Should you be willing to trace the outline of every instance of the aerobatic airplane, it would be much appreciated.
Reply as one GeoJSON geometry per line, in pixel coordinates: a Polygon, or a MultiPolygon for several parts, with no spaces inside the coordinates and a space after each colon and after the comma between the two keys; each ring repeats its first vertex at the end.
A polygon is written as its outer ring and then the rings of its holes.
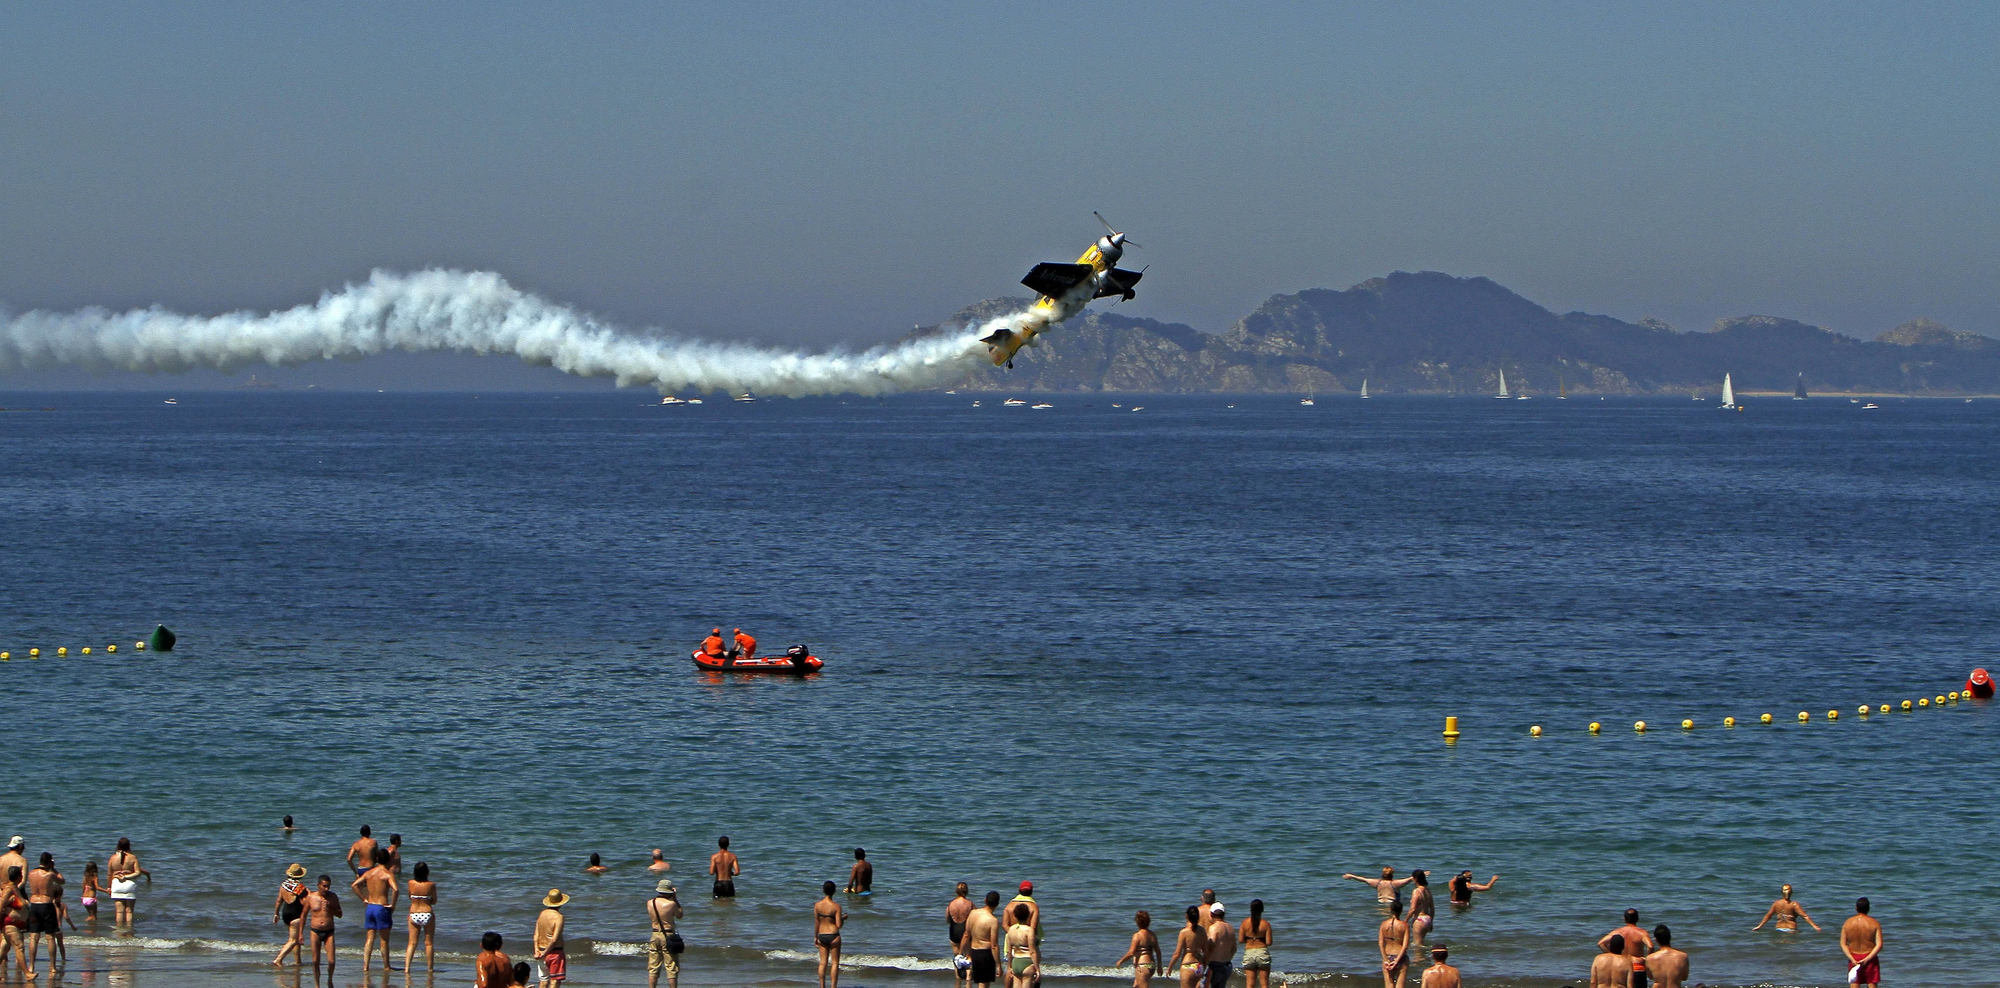
{"type": "Polygon", "coordinates": [[[1112,228],[1099,213],[1093,212],[1108,232],[1085,251],[1075,263],[1044,262],[1036,265],[1021,282],[1041,296],[1030,311],[1030,317],[1017,329],[1001,329],[983,338],[994,365],[1012,367],[1012,360],[1021,347],[1038,344],[1038,335],[1068,318],[1093,299],[1114,296],[1127,300],[1135,298],[1134,287],[1144,274],[1114,267],[1127,245],[1140,246],[1112,228]]]}

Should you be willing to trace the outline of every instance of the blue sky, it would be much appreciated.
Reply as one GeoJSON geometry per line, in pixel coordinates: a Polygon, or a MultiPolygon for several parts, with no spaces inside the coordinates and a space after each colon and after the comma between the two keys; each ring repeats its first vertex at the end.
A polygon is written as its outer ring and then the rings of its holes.
{"type": "Polygon", "coordinates": [[[1974,332],[1999,333],[2000,5],[1836,4],[840,4],[354,4],[6,5],[0,26],[0,303],[18,309],[159,304],[196,312],[289,306],[382,266],[494,268],[520,285],[637,327],[810,346],[883,339],[1015,286],[1033,261],[1070,259],[1094,234],[1097,208],[1145,245],[1131,260],[1153,266],[1140,298],[1120,310],[1220,331],[1272,293],[1347,285],[1400,268],[1489,276],[1551,308],[1661,317],[1686,330],[1746,312],[1792,316],[1865,338],[1919,313],[1974,332]]]}

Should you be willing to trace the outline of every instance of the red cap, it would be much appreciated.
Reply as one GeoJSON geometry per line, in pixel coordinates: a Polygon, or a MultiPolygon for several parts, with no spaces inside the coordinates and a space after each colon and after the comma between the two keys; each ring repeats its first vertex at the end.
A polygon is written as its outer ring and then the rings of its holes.
{"type": "Polygon", "coordinates": [[[1032,891],[1033,885],[1031,881],[1023,881],[1020,886],[1020,890],[1023,892],[1027,892],[1032,891]]]}

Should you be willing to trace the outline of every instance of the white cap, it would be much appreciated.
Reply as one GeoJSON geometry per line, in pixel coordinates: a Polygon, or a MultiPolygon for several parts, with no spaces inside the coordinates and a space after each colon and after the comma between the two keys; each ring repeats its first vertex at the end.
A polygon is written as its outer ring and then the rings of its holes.
{"type": "Polygon", "coordinates": [[[1224,903],[1218,902],[1211,905],[1209,908],[1211,915],[1223,915],[1226,911],[1224,903]]]}
{"type": "Polygon", "coordinates": [[[24,837],[15,834],[10,840],[8,844],[9,849],[17,847],[21,847],[25,845],[24,837]]]}

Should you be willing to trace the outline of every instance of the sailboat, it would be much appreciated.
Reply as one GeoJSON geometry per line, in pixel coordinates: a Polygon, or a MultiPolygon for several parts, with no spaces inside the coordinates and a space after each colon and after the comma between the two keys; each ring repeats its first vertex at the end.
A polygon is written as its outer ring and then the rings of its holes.
{"type": "Polygon", "coordinates": [[[1315,406],[1315,400],[1313,395],[1309,394],[1300,400],[1300,404],[1303,406],[1315,406]]]}
{"type": "Polygon", "coordinates": [[[1795,400],[1806,400],[1808,397],[1807,389],[1803,381],[1803,376],[1801,372],[1798,377],[1793,398],[1795,400]]]}
{"type": "Polygon", "coordinates": [[[1498,392],[1494,397],[1498,399],[1507,399],[1511,397],[1508,390],[1503,367],[1499,372],[1499,388],[1498,392]]]}
{"type": "Polygon", "coordinates": [[[1361,385],[1359,397],[1362,399],[1367,399],[1370,397],[1368,387],[1368,379],[1365,378],[1361,385]]]}
{"type": "Polygon", "coordinates": [[[1723,410],[1739,411],[1743,410],[1735,401],[1731,376],[1726,372],[1723,384],[1722,403],[1719,407],[1723,410]]]}
{"type": "Polygon", "coordinates": [[[1566,389],[1566,383],[1562,375],[1559,372],[1559,392],[1557,396],[1559,400],[1567,400],[1566,389]]]}

